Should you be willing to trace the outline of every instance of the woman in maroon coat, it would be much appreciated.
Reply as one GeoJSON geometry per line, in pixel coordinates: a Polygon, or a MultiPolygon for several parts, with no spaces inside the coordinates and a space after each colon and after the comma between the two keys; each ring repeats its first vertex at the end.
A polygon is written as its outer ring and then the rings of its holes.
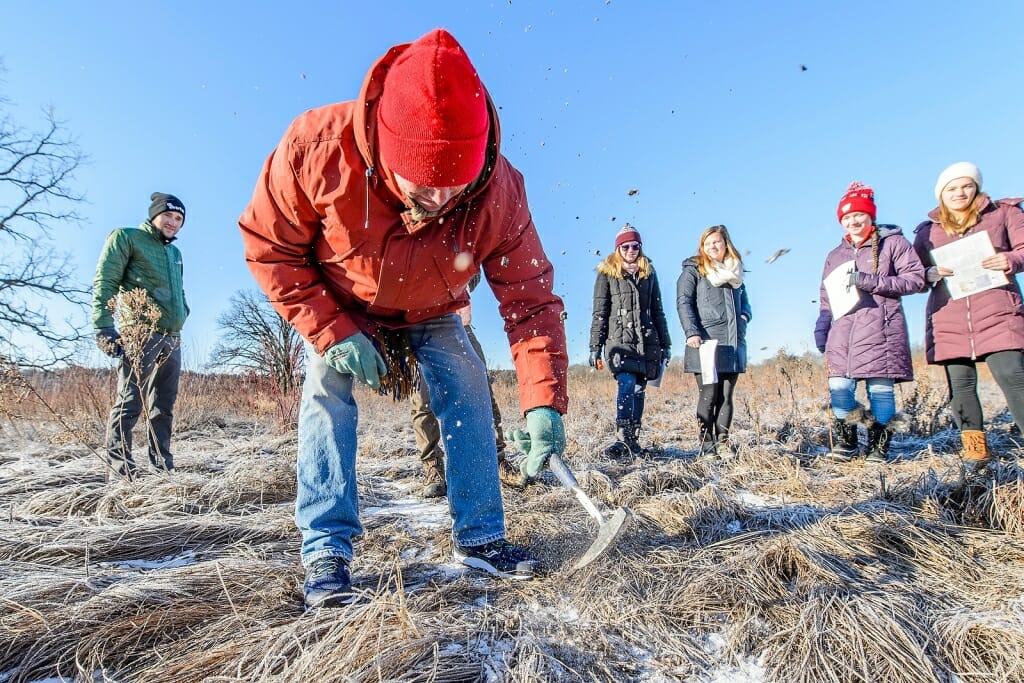
{"type": "Polygon", "coordinates": [[[952,415],[961,432],[964,463],[976,470],[982,470],[991,460],[983,428],[983,415],[977,391],[977,361],[985,361],[1002,391],[1018,427],[1024,428],[1024,315],[1021,292],[1014,274],[1024,271],[1024,212],[1020,209],[1021,197],[994,201],[981,190],[983,175],[973,163],[959,162],[949,166],[940,175],[934,191],[939,205],[916,230],[915,249],[927,267],[927,280],[931,287],[926,310],[926,355],[929,363],[943,365],[950,386],[952,415]],[[1001,272],[1008,278],[1005,285],[954,299],[943,279],[956,273],[936,264],[931,250],[979,233],[986,233],[996,252],[979,262],[983,268],[1001,272]]]}
{"type": "Polygon", "coordinates": [[[867,462],[886,462],[891,436],[888,423],[896,413],[894,383],[913,379],[913,373],[907,326],[900,297],[921,291],[924,286],[924,268],[909,242],[895,225],[875,225],[876,209],[872,188],[854,181],[840,200],[836,214],[846,233],[839,245],[828,254],[823,270],[819,316],[815,329],[816,345],[826,356],[832,412],[835,418],[834,437],[831,454],[834,459],[848,461],[858,453],[857,423],[864,421],[867,425],[868,445],[867,462]],[[858,380],[864,380],[871,409],[871,417],[865,421],[854,397],[858,380]]]}

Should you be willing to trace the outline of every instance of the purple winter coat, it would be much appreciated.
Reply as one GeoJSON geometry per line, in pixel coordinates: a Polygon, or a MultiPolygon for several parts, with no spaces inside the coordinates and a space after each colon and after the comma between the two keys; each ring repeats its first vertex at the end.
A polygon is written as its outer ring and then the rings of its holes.
{"type": "Polygon", "coordinates": [[[834,321],[823,281],[820,290],[820,312],[815,328],[815,340],[819,349],[824,348],[829,376],[841,376],[854,379],[885,378],[900,382],[913,379],[913,373],[908,330],[901,301],[902,296],[923,291],[925,284],[925,270],[913,248],[896,225],[876,225],[879,240],[877,270],[875,266],[871,238],[857,249],[844,237],[840,244],[828,254],[823,271],[822,280],[841,264],[855,259],[857,272],[857,287],[861,292],[861,299],[854,309],[834,321]]]}
{"type": "MultiPolygon", "coordinates": [[[[994,203],[986,197],[979,216],[979,223],[967,231],[964,237],[986,230],[996,252],[1005,252],[1009,262],[1007,285],[955,300],[950,298],[948,287],[941,281],[931,288],[926,308],[926,360],[933,364],[958,358],[978,359],[997,351],[1024,349],[1024,315],[1021,291],[1014,275],[1024,271],[1024,212],[1020,209],[1021,198],[1002,199],[994,203]]],[[[947,235],[939,221],[939,212],[938,207],[928,214],[931,219],[920,224],[916,230],[914,247],[926,268],[934,265],[930,250],[961,238],[947,235]]]]}

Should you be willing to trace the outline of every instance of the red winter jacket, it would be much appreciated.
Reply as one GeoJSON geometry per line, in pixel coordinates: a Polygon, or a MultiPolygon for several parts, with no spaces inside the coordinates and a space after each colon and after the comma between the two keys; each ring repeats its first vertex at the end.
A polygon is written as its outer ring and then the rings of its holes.
{"type": "MultiPolygon", "coordinates": [[[[1021,198],[1005,199],[993,202],[986,198],[978,222],[961,237],[984,231],[988,233],[996,253],[1006,252],[1010,267],[1005,273],[1010,281],[1007,285],[955,300],[951,299],[948,288],[940,281],[931,288],[926,308],[926,354],[929,364],[960,358],[978,359],[992,352],[1008,350],[1024,350],[1024,314],[1021,291],[1014,275],[1024,270],[1024,214],[1019,206],[1021,198]]],[[[938,208],[929,213],[930,220],[917,226],[914,247],[926,268],[935,265],[930,253],[934,249],[961,238],[947,235],[939,221],[939,212],[938,208]]]]}
{"type": "Polygon", "coordinates": [[[566,372],[567,359],[562,300],[552,293],[553,268],[544,252],[529,210],[522,176],[499,152],[500,133],[496,110],[490,100],[491,136],[485,169],[456,206],[448,206],[439,217],[412,224],[390,172],[379,164],[376,147],[376,109],[387,70],[408,45],[393,48],[369,70],[358,99],[310,110],[296,119],[265,163],[251,201],[239,219],[247,264],[278,312],[321,352],[358,331],[372,333],[377,326],[399,328],[458,311],[469,303],[467,285],[481,266],[503,317],[519,381],[521,410],[550,405],[562,414],[567,410],[566,372]]]}

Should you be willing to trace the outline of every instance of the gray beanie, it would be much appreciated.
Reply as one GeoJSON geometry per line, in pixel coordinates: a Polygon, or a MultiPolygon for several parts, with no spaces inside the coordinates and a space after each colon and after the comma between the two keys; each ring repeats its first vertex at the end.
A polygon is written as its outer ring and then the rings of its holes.
{"type": "Polygon", "coordinates": [[[152,204],[150,205],[148,214],[150,221],[162,213],[168,211],[172,211],[180,213],[184,219],[186,212],[183,203],[174,195],[165,193],[155,192],[151,195],[152,204]]]}

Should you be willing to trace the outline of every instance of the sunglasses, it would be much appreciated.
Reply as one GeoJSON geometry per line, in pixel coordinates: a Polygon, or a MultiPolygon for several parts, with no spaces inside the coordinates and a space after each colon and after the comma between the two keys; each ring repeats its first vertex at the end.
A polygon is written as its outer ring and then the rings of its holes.
{"type": "Polygon", "coordinates": [[[633,242],[635,243],[625,243],[620,245],[620,249],[624,251],[636,251],[640,250],[641,246],[639,243],[633,242]]]}

